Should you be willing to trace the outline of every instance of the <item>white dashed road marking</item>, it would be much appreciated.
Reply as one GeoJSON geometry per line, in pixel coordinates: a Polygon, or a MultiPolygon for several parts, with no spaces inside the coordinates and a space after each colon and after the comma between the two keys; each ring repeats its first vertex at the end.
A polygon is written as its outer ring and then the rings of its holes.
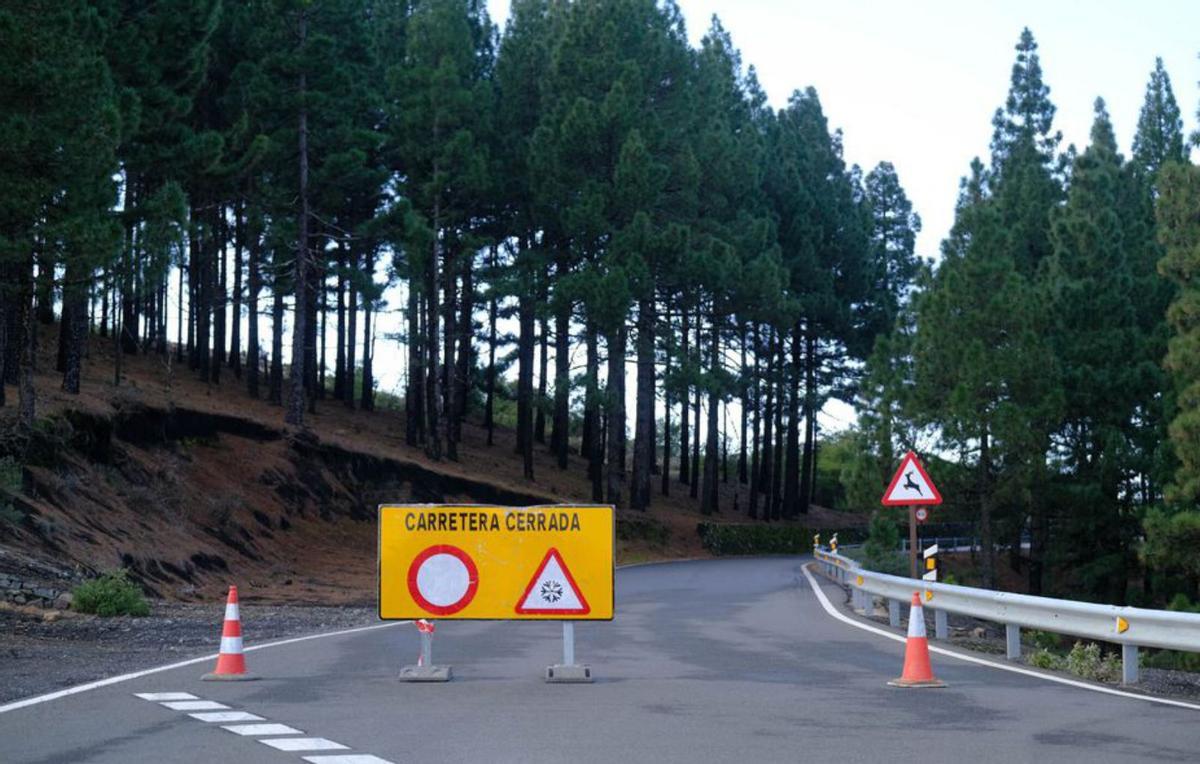
{"type": "MultiPolygon", "coordinates": [[[[303,737],[304,732],[284,724],[269,722],[262,717],[243,711],[228,710],[210,711],[206,709],[229,709],[227,705],[201,699],[187,693],[135,693],[136,697],[159,704],[173,710],[187,711],[204,710],[205,712],[187,714],[192,718],[208,723],[235,722],[261,722],[253,724],[222,725],[222,728],[237,735],[256,739],[261,743],[281,751],[301,753],[316,751],[350,750],[349,746],[324,738],[316,737],[303,737]],[[269,737],[286,735],[296,737],[269,737]]],[[[312,764],[394,764],[371,754],[347,754],[302,756],[303,760],[312,764]]]]}
{"type": "Polygon", "coordinates": [[[349,747],[324,738],[313,738],[281,738],[261,739],[259,742],[282,751],[308,751],[331,750],[345,750],[349,747]]]}
{"type": "Polygon", "coordinates": [[[220,711],[216,712],[191,713],[189,716],[203,722],[210,723],[243,722],[261,722],[266,720],[262,717],[242,711],[220,711]]]}
{"type": "Polygon", "coordinates": [[[196,711],[219,710],[229,709],[229,706],[214,701],[202,700],[185,700],[186,701],[163,702],[161,705],[172,710],[181,711],[196,711]]]}
{"type": "Polygon", "coordinates": [[[184,692],[163,692],[159,693],[139,693],[135,696],[148,701],[169,701],[198,700],[197,696],[184,692]]]}
{"type": "Polygon", "coordinates": [[[260,724],[251,724],[224,726],[224,729],[239,735],[248,736],[291,735],[304,735],[303,731],[291,727],[283,724],[273,723],[264,723],[260,724]]]}

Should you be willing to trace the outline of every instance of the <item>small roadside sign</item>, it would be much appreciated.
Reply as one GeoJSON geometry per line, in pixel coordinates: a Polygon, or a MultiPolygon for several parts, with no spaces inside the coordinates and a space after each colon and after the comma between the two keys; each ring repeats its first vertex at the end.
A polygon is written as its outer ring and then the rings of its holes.
{"type": "Polygon", "coordinates": [[[881,500],[882,505],[890,506],[937,505],[942,504],[942,498],[936,487],[914,452],[909,451],[905,456],[881,500]]]}
{"type": "Polygon", "coordinates": [[[522,508],[460,505],[386,505],[379,508],[378,570],[379,612],[380,619],[612,620],[614,611],[614,559],[615,517],[611,506],[547,506],[522,508]]]}

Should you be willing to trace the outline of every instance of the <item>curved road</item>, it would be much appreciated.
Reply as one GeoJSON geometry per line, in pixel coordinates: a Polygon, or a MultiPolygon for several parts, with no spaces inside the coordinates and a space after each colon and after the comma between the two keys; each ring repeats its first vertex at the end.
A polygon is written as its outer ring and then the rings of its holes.
{"type": "MultiPolygon", "coordinates": [[[[598,680],[593,685],[548,685],[540,680],[545,667],[562,656],[558,623],[441,622],[434,645],[435,662],[454,666],[455,680],[445,685],[405,684],[394,679],[401,664],[413,662],[419,643],[415,628],[405,625],[315,640],[249,653],[248,664],[263,680],[244,683],[200,682],[207,665],[184,667],[0,714],[0,762],[74,763],[79,762],[234,762],[346,764],[458,761],[514,762],[771,761],[1055,762],[1200,761],[1200,712],[1105,695],[934,655],[935,672],[950,685],[947,690],[903,691],[884,685],[901,670],[903,645],[839,622],[825,612],[801,571],[805,558],[702,561],[631,568],[617,572],[617,619],[612,622],[577,625],[578,660],[590,663],[598,680]],[[188,715],[206,711],[172,710],[134,693],[184,693],[257,718],[236,723],[281,724],[275,736],[239,735],[188,715]],[[301,746],[340,745],[338,750],[279,751],[267,743],[303,737],[301,746]]],[[[837,588],[822,583],[832,600],[841,601],[837,588]]],[[[254,624],[243,625],[252,645],[254,624]]]]}

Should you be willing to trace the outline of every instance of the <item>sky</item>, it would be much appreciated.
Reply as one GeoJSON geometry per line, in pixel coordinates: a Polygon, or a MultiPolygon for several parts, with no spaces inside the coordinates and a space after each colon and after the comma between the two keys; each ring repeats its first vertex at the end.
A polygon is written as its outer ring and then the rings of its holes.
{"type": "MultiPolygon", "coordinates": [[[[1058,109],[1055,124],[1063,133],[1063,150],[1071,141],[1081,148],[1087,143],[1096,96],[1105,98],[1122,151],[1128,155],[1146,85],[1157,55],[1163,58],[1189,132],[1194,128],[1200,60],[1200,0],[820,0],[678,0],[692,40],[697,45],[716,13],[741,52],[744,66],[753,64],[773,106],[783,107],[793,90],[816,87],[831,128],[843,129],[846,161],[868,171],[880,161],[891,161],[924,226],[917,242],[918,255],[934,257],[951,225],[959,181],[973,157],[988,157],[992,114],[1005,100],[1019,32],[1028,25],[1037,40],[1046,84],[1058,109]]],[[[489,0],[489,13],[500,26],[508,14],[508,0],[489,0]]]]}

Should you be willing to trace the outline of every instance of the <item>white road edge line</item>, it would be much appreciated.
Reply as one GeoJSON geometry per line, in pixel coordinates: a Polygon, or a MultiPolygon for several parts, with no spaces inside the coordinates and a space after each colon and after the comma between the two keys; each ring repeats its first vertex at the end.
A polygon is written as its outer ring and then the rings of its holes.
{"type": "MultiPolygon", "coordinates": [[[[84,692],[162,672],[217,659],[217,653],[205,656],[108,678],[50,693],[19,700],[0,706],[0,714],[43,703],[84,692]]],[[[317,639],[346,635],[381,629],[404,624],[412,621],[396,621],[387,623],[291,638],[244,648],[245,653],[317,639]]]]}
{"type": "MultiPolygon", "coordinates": [[[[1200,705],[1174,700],[1145,695],[1094,685],[1083,682],[1042,673],[1014,665],[995,662],[975,656],[967,655],[930,644],[929,651],[967,662],[1104,694],[1193,710],[1200,710],[1200,705]]],[[[832,617],[856,628],[902,643],[906,641],[906,637],[858,621],[842,613],[831,603],[806,565],[803,565],[802,570],[824,610],[832,617]]]]}

